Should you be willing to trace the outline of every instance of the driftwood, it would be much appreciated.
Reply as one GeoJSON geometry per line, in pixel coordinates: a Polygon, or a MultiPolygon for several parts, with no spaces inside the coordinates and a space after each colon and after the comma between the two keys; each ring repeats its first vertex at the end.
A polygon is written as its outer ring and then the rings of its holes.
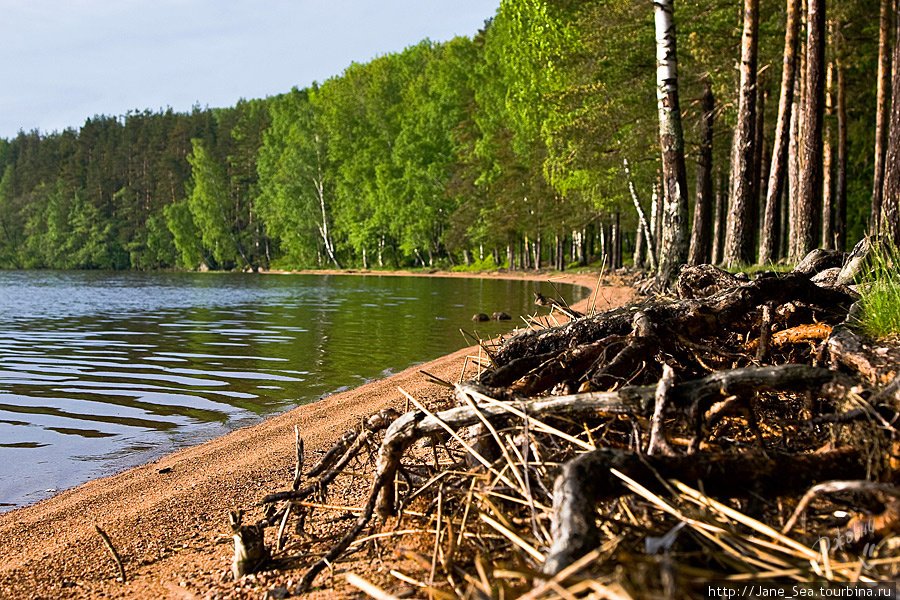
{"type": "Polygon", "coordinates": [[[746,279],[739,278],[731,273],[713,265],[703,264],[684,269],[676,280],[675,289],[681,299],[700,298],[705,298],[720,292],[746,283],[746,279]]]}
{"type": "Polygon", "coordinates": [[[779,453],[747,453],[740,455],[706,455],[702,458],[679,456],[642,456],[624,451],[604,448],[583,454],[565,465],[554,485],[553,544],[543,566],[544,574],[553,575],[599,544],[595,515],[597,502],[623,494],[622,480],[610,472],[615,469],[655,492],[665,493],[661,480],[676,479],[694,482],[702,481],[706,493],[714,496],[731,497],[777,493],[788,494],[805,490],[817,481],[830,479],[864,477],[866,465],[856,450],[842,450],[812,455],[791,455],[779,453]]]}
{"type": "MultiPolygon", "coordinates": [[[[665,566],[689,555],[709,577],[747,579],[755,573],[791,572],[794,579],[815,578],[817,531],[809,525],[793,530],[798,542],[777,533],[799,499],[812,485],[831,480],[858,480],[862,489],[893,490],[866,477],[889,477],[900,464],[900,442],[894,425],[900,410],[900,349],[871,343],[851,328],[854,292],[838,281],[843,254],[816,252],[789,274],[763,273],[750,280],[707,265],[684,268],[677,283],[678,299],[658,298],[588,317],[578,315],[565,325],[525,332],[485,349],[492,362],[475,380],[454,385],[450,408],[435,411],[408,395],[415,409],[404,414],[381,415],[346,435],[304,475],[299,463],[290,489],[265,496],[264,504],[287,503],[268,520],[286,523],[292,506],[314,494],[323,507],[332,484],[371,449],[366,500],[353,510],[354,522],[311,556],[295,593],[310,589],[319,574],[352,548],[377,547],[369,540],[415,531],[427,536],[433,558],[416,559],[427,571],[418,579],[392,571],[392,575],[436,596],[495,598],[497,585],[528,598],[583,598],[591,590],[601,597],[628,597],[621,589],[643,590],[638,596],[685,595],[663,586],[665,566]],[[734,498],[747,515],[715,499],[734,498]],[[616,561],[636,561],[637,569],[615,569],[616,561]],[[638,548],[672,555],[641,558],[638,548]],[[423,451],[420,439],[440,440],[423,451]],[[686,525],[698,535],[677,535],[686,525]]],[[[889,499],[880,507],[850,511],[849,528],[869,518],[878,524],[873,538],[900,534],[900,504],[889,499]]],[[[802,508],[822,524],[834,510],[818,496],[802,508]]],[[[842,554],[831,567],[844,578],[852,578],[854,555],[842,554]]],[[[893,562],[876,574],[889,579],[900,574],[893,562]]],[[[563,302],[544,300],[552,310],[565,309],[563,302]]],[[[694,561],[684,571],[700,572],[694,561]]]]}
{"type": "Polygon", "coordinates": [[[232,511],[229,515],[234,544],[234,555],[232,563],[232,576],[236,581],[247,574],[254,573],[269,559],[269,552],[264,542],[264,527],[262,523],[256,523],[249,525],[243,525],[243,511],[232,511]]]}
{"type": "Polygon", "coordinates": [[[833,250],[815,249],[808,253],[794,268],[794,272],[808,276],[812,276],[818,273],[831,268],[841,268],[848,257],[847,253],[833,250]]]}

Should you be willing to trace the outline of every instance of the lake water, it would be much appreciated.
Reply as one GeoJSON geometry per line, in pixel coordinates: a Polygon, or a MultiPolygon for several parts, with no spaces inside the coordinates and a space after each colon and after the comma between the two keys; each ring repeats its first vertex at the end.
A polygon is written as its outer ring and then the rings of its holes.
{"type": "MultiPolygon", "coordinates": [[[[151,461],[184,446],[196,444],[271,415],[468,346],[458,329],[475,330],[484,339],[523,325],[520,316],[533,314],[532,291],[556,295],[548,282],[417,277],[156,273],[26,272],[0,272],[0,511],[36,501],[87,480],[151,461]],[[511,323],[472,323],[472,313],[505,311],[514,317],[511,323]]],[[[586,295],[585,289],[556,284],[566,299],[573,303],[586,295]]]]}

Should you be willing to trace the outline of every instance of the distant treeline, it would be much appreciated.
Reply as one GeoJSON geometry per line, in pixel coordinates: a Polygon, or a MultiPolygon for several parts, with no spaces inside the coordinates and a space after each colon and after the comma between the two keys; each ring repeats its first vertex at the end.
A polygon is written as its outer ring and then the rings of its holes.
{"type": "MultiPolygon", "coordinates": [[[[323,84],[218,110],[196,107],[190,113],[136,111],[120,117],[96,116],[77,129],[45,134],[31,131],[0,143],[0,268],[154,269],[167,268],[254,269],[268,267],[457,265],[482,260],[518,268],[586,262],[605,251],[613,264],[621,264],[623,239],[630,250],[637,222],[622,160],[630,160],[636,193],[657,232],[663,224],[651,204],[660,164],[653,5],[645,0],[503,0],[494,18],[472,37],[437,44],[428,41],[347,69],[323,84]]],[[[727,201],[732,129],[737,118],[743,3],[685,0],[678,3],[679,74],[689,171],[694,172],[700,147],[701,95],[707,81],[716,100],[712,151],[713,179],[727,201]]],[[[878,0],[829,4],[828,60],[845,96],[845,197],[849,239],[857,239],[867,225],[872,183],[878,53],[878,0]]],[[[756,210],[760,210],[777,112],[786,19],[785,1],[764,1],[759,8],[758,57],[761,155],[756,210]]],[[[837,137],[836,111],[830,109],[825,119],[837,137]]]]}

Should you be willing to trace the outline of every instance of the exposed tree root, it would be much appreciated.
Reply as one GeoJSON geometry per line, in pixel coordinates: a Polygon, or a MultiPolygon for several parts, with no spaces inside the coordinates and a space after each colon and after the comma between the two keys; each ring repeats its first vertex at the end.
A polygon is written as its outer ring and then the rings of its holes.
{"type": "Polygon", "coordinates": [[[367,472],[368,491],[352,525],[308,564],[296,591],[309,590],[321,571],[335,564],[351,547],[377,553],[379,536],[423,535],[434,558],[421,560],[426,572],[416,577],[392,571],[393,576],[438,596],[517,597],[654,597],[664,592],[690,596],[696,578],[820,577],[824,560],[836,580],[897,577],[900,561],[874,562],[876,554],[857,560],[853,548],[822,550],[817,541],[834,526],[833,494],[802,494],[822,481],[851,480],[859,490],[878,490],[883,504],[843,505],[847,528],[865,529],[880,549],[900,530],[900,507],[889,485],[900,462],[900,444],[894,422],[900,412],[900,348],[871,344],[845,323],[855,295],[837,276],[844,254],[819,252],[807,258],[794,273],[745,279],[706,265],[684,269],[677,283],[678,299],[659,299],[519,335],[489,349],[493,365],[474,380],[454,386],[453,407],[435,411],[410,396],[417,409],[400,416],[381,416],[345,436],[302,478],[297,475],[291,490],[266,495],[264,503],[288,502],[268,520],[289,519],[290,503],[317,493],[322,502],[330,484],[377,447],[367,472]],[[785,528],[793,537],[779,533],[795,507],[806,516],[802,527],[785,528]]]}

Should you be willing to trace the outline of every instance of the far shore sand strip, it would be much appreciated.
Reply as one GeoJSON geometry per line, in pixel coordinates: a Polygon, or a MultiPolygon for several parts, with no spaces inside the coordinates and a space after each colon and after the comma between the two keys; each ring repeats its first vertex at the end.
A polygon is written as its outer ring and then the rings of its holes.
{"type": "MultiPolygon", "coordinates": [[[[294,425],[299,427],[308,453],[325,450],[345,431],[355,426],[361,419],[387,406],[404,407],[398,387],[419,398],[436,392],[420,369],[446,380],[457,380],[466,356],[479,353],[475,346],[320,400],[193,447],[182,449],[157,461],[75,487],[36,504],[0,514],[0,599],[125,597],[138,599],[199,598],[191,589],[226,569],[230,560],[230,535],[226,520],[228,509],[247,506],[282,485],[293,468],[294,425]],[[117,570],[94,526],[100,526],[114,542],[128,569],[127,583],[116,581],[117,570]]],[[[588,287],[598,296],[594,301],[597,311],[621,305],[630,299],[634,290],[625,286],[605,286],[597,290],[598,274],[468,273],[415,273],[372,271],[308,271],[313,274],[507,278],[575,284],[588,287]]],[[[588,311],[590,297],[572,306],[577,310],[588,311]]],[[[308,597],[334,597],[327,590],[308,597]]]]}

